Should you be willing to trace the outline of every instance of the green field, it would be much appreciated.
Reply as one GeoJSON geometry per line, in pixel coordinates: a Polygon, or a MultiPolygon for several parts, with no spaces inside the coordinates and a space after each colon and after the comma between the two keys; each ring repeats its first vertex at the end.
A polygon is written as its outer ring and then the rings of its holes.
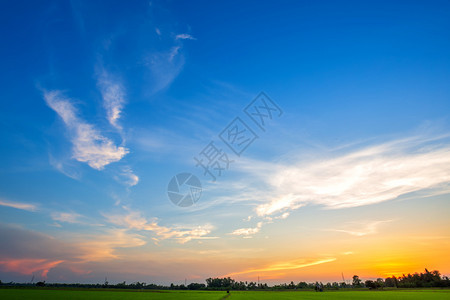
{"type": "Polygon", "coordinates": [[[51,289],[11,289],[0,289],[0,299],[96,299],[188,299],[213,299],[217,300],[222,299],[323,299],[426,299],[450,299],[450,290],[398,290],[376,291],[328,291],[319,293],[308,291],[231,291],[230,296],[222,291],[134,291],[112,290],[73,290],[51,289]]]}
{"type": "Polygon", "coordinates": [[[298,291],[274,292],[270,291],[266,292],[232,292],[230,299],[308,299],[355,299],[418,299],[450,299],[450,290],[404,290],[400,291],[334,291],[320,292],[298,291]]]}

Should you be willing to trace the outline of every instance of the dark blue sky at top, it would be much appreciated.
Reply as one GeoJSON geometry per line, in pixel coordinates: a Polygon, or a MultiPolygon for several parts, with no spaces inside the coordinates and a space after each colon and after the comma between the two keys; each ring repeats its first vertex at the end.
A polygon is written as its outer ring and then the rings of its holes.
{"type": "MultiPolygon", "coordinates": [[[[202,100],[197,97],[210,80],[229,82],[253,93],[264,90],[284,100],[294,110],[307,116],[332,119],[335,127],[342,123],[341,116],[353,126],[361,126],[365,129],[379,127],[382,133],[395,125],[404,130],[416,125],[417,117],[424,120],[442,117],[442,112],[448,110],[449,46],[449,5],[447,1],[424,2],[420,1],[354,1],[332,2],[294,1],[251,1],[243,3],[236,1],[201,1],[148,3],[144,1],[130,2],[93,2],[63,1],[19,2],[3,3],[1,34],[3,40],[1,49],[2,83],[2,118],[23,118],[34,123],[46,122],[51,113],[39,99],[40,92],[36,87],[71,89],[76,98],[93,99],[95,65],[101,63],[122,74],[129,91],[131,101],[151,101],[149,119],[158,120],[160,114],[171,114],[159,108],[157,99],[169,96],[203,105],[202,100]],[[144,52],[159,51],[171,44],[170,38],[177,32],[188,32],[197,39],[184,45],[186,63],[183,70],[166,92],[150,96],[145,90],[152,83],[142,66],[144,52]],[[104,39],[116,38],[108,52],[103,50],[104,39]],[[155,35],[155,26],[167,35],[160,38],[155,35]]],[[[98,107],[90,105],[83,112],[97,114],[98,107]]]]}

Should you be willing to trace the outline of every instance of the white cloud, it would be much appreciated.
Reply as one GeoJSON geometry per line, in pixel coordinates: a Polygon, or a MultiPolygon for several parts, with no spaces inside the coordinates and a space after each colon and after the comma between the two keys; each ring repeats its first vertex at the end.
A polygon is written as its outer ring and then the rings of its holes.
{"type": "Polygon", "coordinates": [[[179,34],[177,35],[176,35],[175,39],[177,40],[181,39],[182,40],[187,40],[185,39],[192,40],[196,40],[196,38],[195,38],[189,34],[179,34]]]}
{"type": "Polygon", "coordinates": [[[37,206],[33,204],[17,202],[1,199],[0,200],[0,206],[3,206],[10,207],[23,210],[32,211],[32,212],[37,210],[37,206]]]}
{"type": "Polygon", "coordinates": [[[155,31],[158,36],[162,35],[161,34],[161,32],[159,28],[155,28],[155,31]]]}
{"type": "Polygon", "coordinates": [[[288,164],[275,164],[242,159],[237,167],[247,174],[246,178],[256,178],[266,196],[262,198],[264,203],[258,204],[255,209],[258,216],[264,217],[287,212],[308,204],[316,204],[331,209],[354,207],[373,204],[394,199],[415,192],[420,192],[426,196],[450,192],[450,147],[447,136],[429,138],[415,137],[371,146],[361,149],[352,151],[326,159],[320,158],[308,161],[292,158],[288,164]]]}
{"type": "Polygon", "coordinates": [[[296,202],[298,198],[296,195],[292,194],[288,194],[288,195],[281,196],[280,198],[274,199],[269,203],[265,204],[262,204],[257,207],[256,211],[259,216],[264,216],[271,215],[276,212],[281,211],[287,208],[293,209],[297,209],[305,204],[300,203],[296,203],[296,202]]]}
{"type": "Polygon", "coordinates": [[[123,167],[120,172],[115,178],[118,181],[130,187],[137,185],[139,181],[139,177],[133,173],[133,170],[128,166],[124,167],[123,167]]]}
{"type": "Polygon", "coordinates": [[[259,232],[263,224],[262,222],[258,222],[256,227],[252,228],[242,228],[234,230],[232,233],[229,234],[234,235],[240,236],[249,237],[259,232]]]}
{"type": "Polygon", "coordinates": [[[106,111],[108,122],[109,120],[110,124],[119,130],[122,130],[122,127],[117,123],[120,117],[125,103],[125,93],[124,89],[122,85],[118,80],[114,80],[110,74],[103,70],[98,78],[98,86],[102,95],[103,101],[103,105],[106,111]]]}
{"type": "Polygon", "coordinates": [[[81,162],[85,162],[91,167],[98,170],[102,170],[108,164],[121,160],[129,151],[125,148],[120,146],[116,146],[113,141],[101,135],[97,129],[92,125],[85,122],[78,117],[76,109],[68,98],[64,97],[60,91],[56,91],[44,92],[44,98],[49,107],[53,109],[61,118],[70,131],[72,137],[71,141],[73,145],[73,158],[81,162]]]}
{"type": "Polygon", "coordinates": [[[283,213],[281,216],[276,217],[279,219],[285,219],[291,214],[288,212],[283,213]]]}

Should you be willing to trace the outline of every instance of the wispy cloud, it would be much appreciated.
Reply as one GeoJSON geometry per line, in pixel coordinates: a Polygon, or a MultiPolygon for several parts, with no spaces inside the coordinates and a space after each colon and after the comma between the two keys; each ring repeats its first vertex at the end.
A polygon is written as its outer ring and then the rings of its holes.
{"type": "Polygon", "coordinates": [[[71,212],[52,212],[51,215],[52,219],[56,221],[70,223],[79,223],[82,216],[79,214],[71,212]]]}
{"type": "Polygon", "coordinates": [[[0,223],[0,239],[2,242],[0,249],[0,270],[3,271],[28,275],[34,274],[46,277],[48,272],[55,267],[79,254],[79,252],[76,245],[68,245],[55,238],[38,232],[25,229],[21,226],[11,225],[0,223]]]}
{"type": "Polygon", "coordinates": [[[32,211],[32,212],[37,210],[37,205],[28,203],[25,203],[12,201],[1,199],[0,200],[0,206],[3,206],[10,207],[23,210],[32,211]]]}
{"type": "Polygon", "coordinates": [[[175,46],[174,48],[173,46],[168,54],[168,61],[171,62],[172,62],[175,57],[179,54],[179,51],[181,47],[179,46],[175,46]]]}
{"type": "MultiPolygon", "coordinates": [[[[97,262],[106,261],[123,257],[120,249],[125,248],[139,247],[146,244],[144,236],[130,232],[126,229],[116,228],[97,227],[88,233],[65,232],[64,239],[43,234],[35,231],[31,231],[24,228],[0,223],[0,240],[4,243],[0,249],[0,269],[6,269],[12,272],[26,274],[30,274],[36,272],[43,272],[43,277],[52,268],[64,261],[64,268],[70,265],[96,261],[97,262]]],[[[61,215],[58,219],[71,222],[78,220],[66,215],[61,215]]]]}
{"type": "Polygon", "coordinates": [[[195,40],[197,39],[192,36],[192,35],[184,33],[185,34],[180,34],[176,35],[175,39],[178,40],[187,40],[185,39],[191,40],[195,40]]]}
{"type": "MultiPolygon", "coordinates": [[[[121,114],[126,103],[125,94],[125,89],[122,82],[104,69],[100,69],[97,84],[103,97],[103,105],[106,111],[107,118],[110,124],[120,132],[122,137],[122,143],[124,146],[125,142],[122,126],[119,123],[119,119],[121,118],[121,114]]],[[[115,179],[130,187],[138,184],[139,178],[132,170],[130,166],[124,166],[116,177],[115,179]]]]}
{"type": "Polygon", "coordinates": [[[269,203],[265,204],[262,204],[257,207],[256,211],[259,216],[265,216],[272,215],[272,214],[285,209],[288,208],[292,210],[299,208],[305,205],[304,203],[297,203],[298,196],[294,194],[287,194],[289,195],[284,195],[278,198],[273,200],[269,203]]]}
{"type": "Polygon", "coordinates": [[[38,272],[42,277],[46,278],[48,273],[51,269],[65,261],[61,260],[37,259],[12,259],[10,260],[6,260],[0,261],[0,268],[8,272],[13,272],[28,275],[38,272]]]}
{"type": "Polygon", "coordinates": [[[172,46],[169,50],[161,52],[149,54],[146,59],[146,65],[150,71],[151,77],[152,92],[155,93],[168,87],[179,74],[183,67],[185,62],[184,57],[180,52],[181,46],[172,46]]]}
{"type": "Polygon", "coordinates": [[[192,240],[203,239],[215,239],[216,237],[207,236],[212,230],[212,225],[206,225],[188,228],[180,228],[176,227],[172,228],[159,225],[157,219],[149,220],[142,216],[140,212],[134,211],[127,209],[127,213],[117,214],[103,214],[107,221],[113,224],[124,227],[128,229],[133,229],[145,231],[150,231],[156,234],[156,240],[174,239],[181,243],[185,243],[192,240]]]}
{"type": "Polygon", "coordinates": [[[143,246],[147,243],[142,235],[128,232],[128,230],[114,228],[116,229],[108,229],[101,234],[94,235],[90,237],[83,236],[77,243],[77,245],[80,249],[80,259],[83,261],[102,261],[120,258],[121,254],[117,250],[120,248],[130,248],[143,246]]]}
{"type": "Polygon", "coordinates": [[[107,117],[109,123],[120,131],[123,129],[118,123],[120,117],[125,103],[125,91],[122,85],[119,81],[112,78],[111,74],[110,74],[103,69],[98,77],[97,83],[103,98],[103,105],[106,111],[107,117]]]}
{"type": "Polygon", "coordinates": [[[345,228],[339,229],[331,229],[331,231],[341,232],[356,236],[363,236],[377,233],[377,230],[380,224],[392,222],[392,220],[382,220],[384,221],[380,221],[358,222],[350,222],[346,224],[345,228]]]}
{"type": "Polygon", "coordinates": [[[245,274],[270,272],[284,270],[291,270],[303,268],[320,264],[332,262],[336,260],[336,258],[325,258],[321,259],[307,260],[303,259],[285,262],[281,262],[274,264],[261,268],[248,269],[246,270],[235,272],[225,275],[226,276],[231,276],[245,274]]]}
{"type": "Polygon", "coordinates": [[[81,172],[76,167],[72,165],[74,163],[66,159],[57,158],[54,156],[49,152],[49,163],[56,169],[63,174],[73,179],[78,180],[81,178],[81,172]]]}
{"type": "Polygon", "coordinates": [[[135,174],[134,173],[130,166],[126,166],[122,168],[121,169],[116,177],[115,175],[115,179],[120,182],[130,187],[137,185],[139,181],[139,177],[135,174]]]}
{"type": "Polygon", "coordinates": [[[108,164],[121,160],[129,151],[125,148],[120,146],[116,146],[113,141],[101,135],[99,131],[92,125],[85,122],[77,115],[77,111],[71,102],[69,98],[65,97],[59,90],[44,92],[44,98],[48,106],[54,110],[61,118],[70,131],[72,137],[71,141],[73,145],[73,158],[81,162],[85,162],[91,167],[98,170],[102,170],[108,164]]]}
{"type": "Polygon", "coordinates": [[[265,185],[264,191],[268,196],[264,197],[264,203],[258,204],[255,209],[258,216],[265,217],[294,210],[308,204],[321,205],[330,209],[335,209],[362,206],[378,203],[416,192],[429,191],[428,195],[450,192],[450,145],[448,141],[448,136],[428,137],[414,137],[371,146],[349,152],[326,159],[321,158],[316,160],[306,162],[300,158],[291,158],[289,164],[271,163],[241,160],[239,165],[244,173],[250,174],[249,178],[256,178],[265,185]]]}
{"type": "Polygon", "coordinates": [[[244,238],[248,238],[255,234],[259,232],[263,224],[262,222],[258,222],[256,226],[257,227],[249,228],[243,228],[237,229],[230,233],[232,235],[240,236],[244,236],[244,238]]]}

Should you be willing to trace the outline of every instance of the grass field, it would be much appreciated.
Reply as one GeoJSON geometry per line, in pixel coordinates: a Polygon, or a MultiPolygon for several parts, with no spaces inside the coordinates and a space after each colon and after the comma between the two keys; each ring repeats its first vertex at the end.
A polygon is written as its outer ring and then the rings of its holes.
{"type": "Polygon", "coordinates": [[[0,289],[0,299],[86,299],[158,299],[213,299],[283,299],[351,299],[450,299],[450,290],[401,290],[379,291],[328,291],[320,293],[308,291],[233,291],[228,296],[226,292],[218,291],[133,291],[111,290],[88,290],[36,289],[14,289],[0,289]]]}
{"type": "Polygon", "coordinates": [[[334,291],[320,292],[322,293],[303,291],[293,292],[289,291],[285,292],[270,292],[272,291],[264,292],[232,292],[230,299],[307,299],[305,300],[314,299],[351,299],[396,299],[450,299],[450,290],[415,290],[407,291],[401,290],[403,291],[334,291]]]}

